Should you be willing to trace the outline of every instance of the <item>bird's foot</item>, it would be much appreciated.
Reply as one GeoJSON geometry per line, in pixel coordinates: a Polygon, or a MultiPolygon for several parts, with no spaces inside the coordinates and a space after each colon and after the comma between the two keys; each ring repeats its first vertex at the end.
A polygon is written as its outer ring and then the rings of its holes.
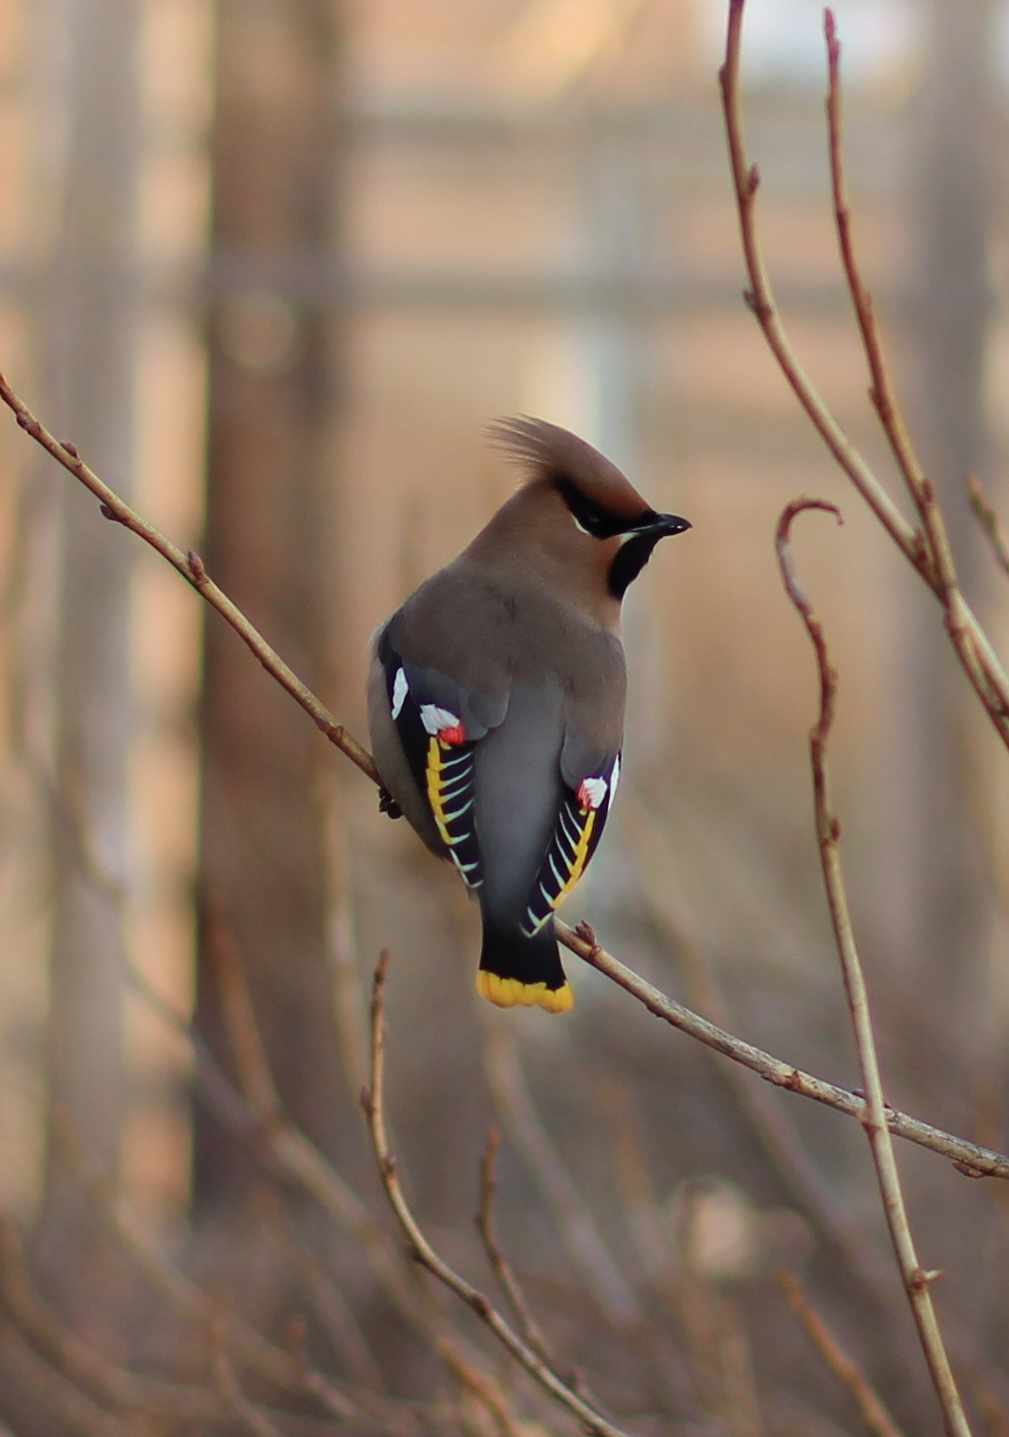
{"type": "Polygon", "coordinates": [[[402,810],[390,794],[384,787],[380,787],[379,792],[379,811],[387,815],[392,819],[398,819],[404,816],[402,810]]]}

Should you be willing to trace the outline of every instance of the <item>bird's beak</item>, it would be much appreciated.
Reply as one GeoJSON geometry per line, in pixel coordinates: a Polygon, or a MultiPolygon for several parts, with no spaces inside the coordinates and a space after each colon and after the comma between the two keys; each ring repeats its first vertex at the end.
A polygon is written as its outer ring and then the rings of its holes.
{"type": "Polygon", "coordinates": [[[683,533],[692,527],[691,523],[682,517],[670,514],[657,514],[646,523],[642,524],[635,531],[639,533],[644,533],[654,536],[656,543],[659,539],[683,533]]]}

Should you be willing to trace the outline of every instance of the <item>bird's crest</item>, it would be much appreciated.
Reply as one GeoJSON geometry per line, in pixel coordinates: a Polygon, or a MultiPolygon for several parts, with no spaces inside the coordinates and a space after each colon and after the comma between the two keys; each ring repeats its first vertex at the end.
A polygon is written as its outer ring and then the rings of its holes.
{"type": "Polygon", "coordinates": [[[525,470],[527,484],[545,483],[563,492],[570,508],[572,490],[611,518],[634,520],[651,511],[621,471],[594,447],[571,432],[541,419],[519,416],[492,422],[487,429],[492,445],[517,460],[525,470]]]}
{"type": "Polygon", "coordinates": [[[579,487],[590,491],[600,486],[630,486],[626,478],[616,466],[590,444],[569,431],[544,420],[526,416],[515,416],[491,421],[486,430],[492,446],[517,461],[526,472],[527,480],[567,478],[579,487]]]}

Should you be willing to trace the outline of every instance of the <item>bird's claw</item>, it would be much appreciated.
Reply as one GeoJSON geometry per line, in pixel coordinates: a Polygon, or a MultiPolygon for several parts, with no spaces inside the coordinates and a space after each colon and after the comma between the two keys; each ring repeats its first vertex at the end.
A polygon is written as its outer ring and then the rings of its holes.
{"type": "Polygon", "coordinates": [[[379,790],[379,811],[393,819],[398,819],[403,817],[403,813],[401,808],[385,788],[381,787],[379,790]]]}

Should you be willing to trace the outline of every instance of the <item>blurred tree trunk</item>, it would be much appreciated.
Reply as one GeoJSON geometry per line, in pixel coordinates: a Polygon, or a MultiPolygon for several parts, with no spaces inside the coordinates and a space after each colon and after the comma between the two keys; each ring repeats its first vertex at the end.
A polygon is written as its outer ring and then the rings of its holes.
{"type": "MultiPolygon", "coordinates": [[[[80,1300],[87,1239],[79,1179],[65,1147],[66,1122],[113,1174],[117,1172],[123,1104],[122,994],[124,969],[116,914],[82,865],[72,833],[76,825],[105,874],[126,880],[126,769],[130,721],[128,635],[130,547],[79,486],[63,482],[56,489],[59,533],[54,762],[57,797],[53,807],[54,869],[48,1043],[49,1121],[42,1245],[50,1274],[80,1300]]],[[[42,311],[47,314],[54,427],[123,493],[130,494],[133,453],[134,270],[139,151],[138,47],[141,13],[134,0],[69,0],[56,7],[66,55],[74,56],[61,78],[58,102],[65,104],[65,176],[56,271],[48,277],[42,311]]]]}
{"type": "MultiPolygon", "coordinates": [[[[334,241],[334,203],[340,155],[338,93],[340,34],[335,0],[218,0],[212,274],[217,294],[211,337],[208,515],[205,557],[209,570],[312,688],[325,688],[326,636],[333,624],[327,493],[334,482],[324,463],[334,392],[332,320],[315,286],[334,241]]],[[[290,1114],[324,1149],[333,1150],[340,1074],[325,945],[326,907],[318,772],[333,759],[316,731],[229,631],[212,617],[207,622],[202,714],[201,920],[197,1023],[214,1050],[228,1062],[213,957],[222,922],[249,976],[258,1019],[281,1094],[290,1114]]],[[[196,1113],[196,1194],[204,1209],[224,1202],[248,1186],[247,1158],[216,1124],[196,1113]]]]}
{"type": "MultiPolygon", "coordinates": [[[[917,386],[916,418],[926,467],[936,486],[948,518],[960,578],[972,603],[980,604],[980,539],[966,500],[964,482],[970,472],[983,477],[992,460],[985,410],[986,342],[992,305],[988,274],[988,242],[992,211],[990,146],[994,111],[995,0],[932,0],[929,60],[918,120],[912,203],[919,252],[918,293],[911,326],[917,386]]],[[[980,793],[972,765],[968,715],[973,706],[966,682],[937,632],[935,611],[916,605],[910,676],[911,805],[916,853],[912,957],[934,984],[942,1001],[961,994],[978,972],[986,921],[985,885],[976,826],[980,793]]]]}

